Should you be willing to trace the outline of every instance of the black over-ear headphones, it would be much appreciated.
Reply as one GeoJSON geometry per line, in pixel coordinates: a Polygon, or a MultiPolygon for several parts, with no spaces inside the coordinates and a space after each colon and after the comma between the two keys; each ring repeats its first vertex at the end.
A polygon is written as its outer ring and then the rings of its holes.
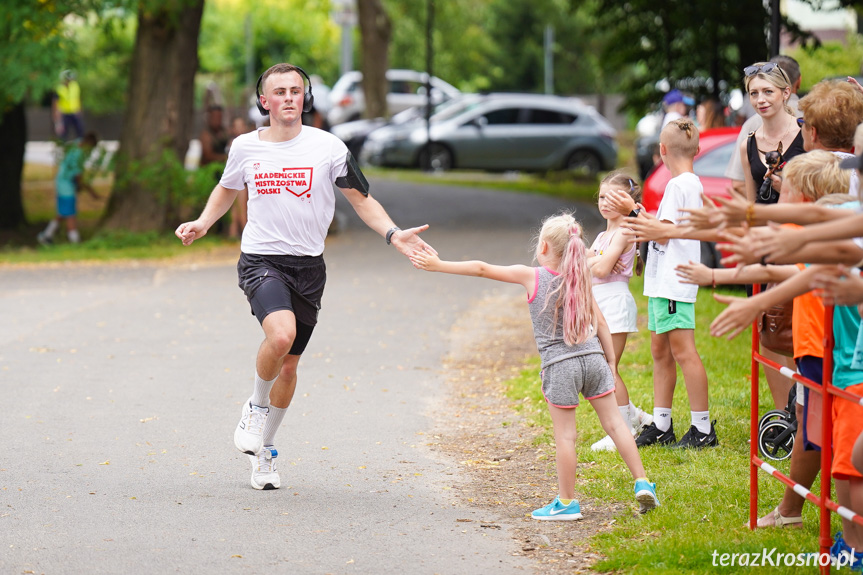
{"type": "MultiPolygon", "coordinates": [[[[298,72],[304,77],[308,84],[304,94],[303,113],[309,113],[312,109],[314,101],[314,97],[312,91],[311,81],[308,74],[301,67],[292,65],[292,68],[298,72]]],[[[269,110],[263,107],[260,99],[262,94],[261,93],[263,74],[262,74],[257,81],[256,90],[256,101],[257,107],[261,114],[265,116],[269,115],[269,110]]]]}

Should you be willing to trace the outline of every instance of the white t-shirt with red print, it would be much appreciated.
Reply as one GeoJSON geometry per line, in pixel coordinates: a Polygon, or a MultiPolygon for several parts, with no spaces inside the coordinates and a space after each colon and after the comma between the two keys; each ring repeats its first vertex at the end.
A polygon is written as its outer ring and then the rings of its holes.
{"type": "Polygon", "coordinates": [[[219,183],[224,187],[238,191],[248,186],[248,221],[242,233],[241,251],[248,254],[271,255],[301,255],[316,256],[323,253],[326,235],[334,215],[335,205],[334,180],[347,174],[346,160],[348,149],[340,139],[327,132],[311,127],[303,126],[299,135],[287,142],[271,142],[260,140],[259,130],[238,136],[231,145],[226,167],[219,183]]]}
{"type": "MultiPolygon", "coordinates": [[[[646,262],[643,295],[650,297],[660,297],[679,302],[695,303],[698,291],[698,285],[684,283],[676,273],[675,268],[690,261],[700,263],[701,249],[699,240],[683,239],[669,239],[665,245],[653,241],[649,242],[646,262]]],[[[656,219],[670,221],[676,225],[682,218],[688,215],[683,209],[693,209],[702,207],[702,197],[703,187],[698,176],[691,172],[685,172],[669,180],[656,215],[656,219]]]]}

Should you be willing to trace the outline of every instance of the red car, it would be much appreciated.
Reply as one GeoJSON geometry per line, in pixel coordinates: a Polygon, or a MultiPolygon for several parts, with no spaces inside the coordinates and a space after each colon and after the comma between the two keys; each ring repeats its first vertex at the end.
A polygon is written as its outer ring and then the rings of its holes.
{"type": "MultiPolygon", "coordinates": [[[[731,184],[731,180],[724,175],[732,153],[739,153],[736,146],[737,137],[740,131],[739,126],[706,130],[700,134],[700,151],[694,162],[694,173],[699,176],[705,193],[709,197],[729,197],[727,189],[731,184]]],[[[644,181],[642,203],[650,213],[655,214],[658,209],[661,199],[671,175],[667,167],[662,163],[644,181]]],[[[702,242],[702,263],[711,267],[718,267],[721,257],[713,244],[702,242]]]]}

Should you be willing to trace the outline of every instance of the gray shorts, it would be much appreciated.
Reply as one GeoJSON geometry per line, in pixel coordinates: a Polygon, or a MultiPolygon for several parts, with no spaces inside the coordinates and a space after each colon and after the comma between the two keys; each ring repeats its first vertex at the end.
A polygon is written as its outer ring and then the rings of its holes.
{"type": "Polygon", "coordinates": [[[599,353],[592,353],[586,355],[573,357],[549,364],[541,372],[542,392],[547,402],[557,407],[577,407],[579,403],[579,393],[588,400],[605,395],[614,391],[615,387],[613,375],[604,355],[599,353]]]}

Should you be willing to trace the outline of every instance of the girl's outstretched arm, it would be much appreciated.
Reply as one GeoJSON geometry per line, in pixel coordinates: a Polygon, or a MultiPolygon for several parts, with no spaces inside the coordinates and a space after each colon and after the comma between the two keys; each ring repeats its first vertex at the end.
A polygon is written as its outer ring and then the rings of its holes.
{"type": "Polygon", "coordinates": [[[503,282],[519,284],[523,286],[528,293],[532,293],[535,286],[535,272],[534,268],[522,265],[500,266],[476,260],[459,262],[443,261],[435,254],[424,251],[414,251],[410,258],[415,267],[428,271],[440,272],[458,275],[481,277],[503,282]]]}

